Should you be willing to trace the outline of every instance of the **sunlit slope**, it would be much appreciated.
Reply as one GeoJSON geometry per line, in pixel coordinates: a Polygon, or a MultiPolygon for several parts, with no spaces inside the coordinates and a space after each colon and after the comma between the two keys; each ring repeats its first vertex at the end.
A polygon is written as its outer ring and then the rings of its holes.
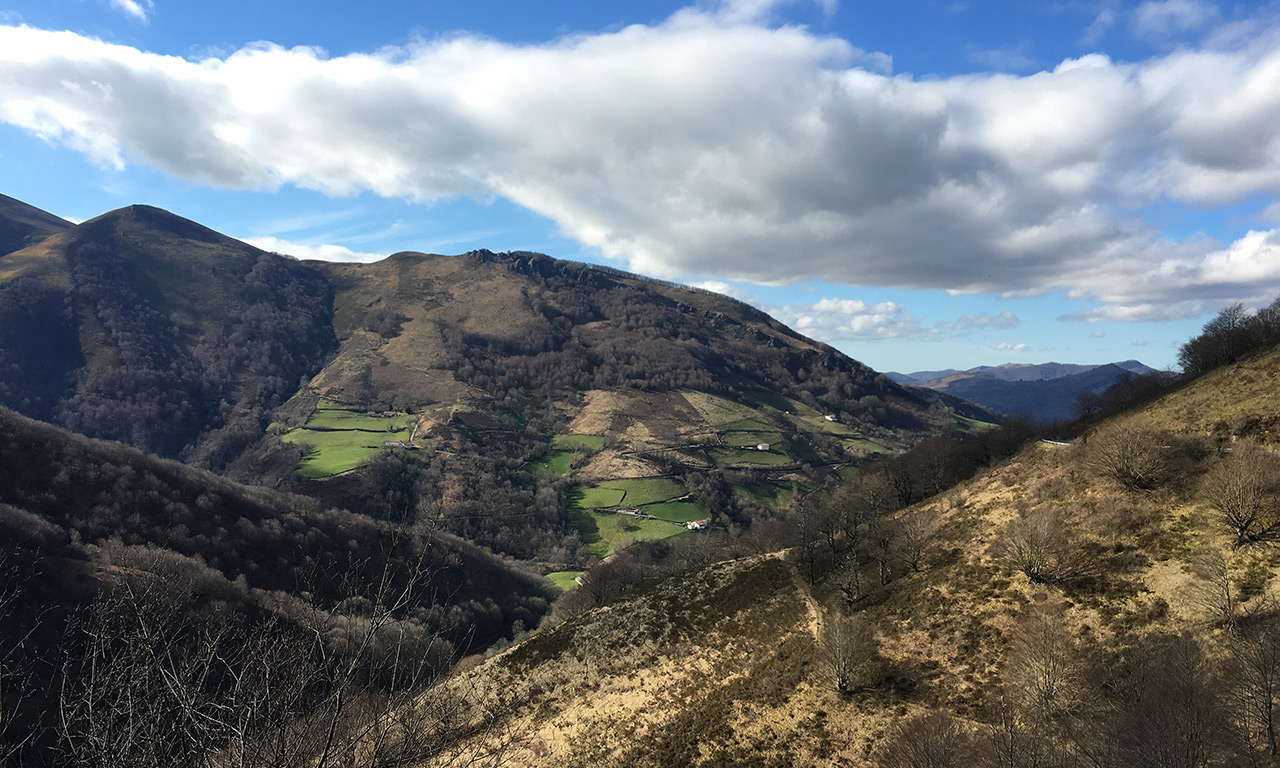
{"type": "MultiPolygon", "coordinates": [[[[1070,681],[1075,727],[1101,729],[1146,705],[1128,695],[1143,683],[1132,661],[1175,642],[1194,642],[1209,664],[1227,664],[1236,638],[1228,624],[1260,621],[1280,594],[1275,549],[1228,526],[1214,493],[1215,478],[1250,460],[1264,477],[1275,473],[1275,455],[1251,450],[1246,440],[1275,412],[1272,383],[1280,358],[1272,352],[1202,378],[1140,411],[1104,421],[1070,446],[1035,443],[1008,461],[941,495],[894,515],[882,585],[874,546],[865,551],[858,595],[851,599],[846,538],[832,559],[825,539],[812,548],[817,584],[808,588],[806,550],[695,569],[643,586],[487,661],[458,678],[461,685],[492,675],[509,690],[512,722],[528,723],[515,765],[878,765],[902,720],[931,711],[946,711],[976,738],[1000,727],[1001,711],[1014,714],[1009,738],[1048,738],[1029,701],[1048,648],[1070,681]],[[853,615],[874,629],[882,677],[853,694],[837,695],[821,659],[819,626],[841,615],[853,615]],[[1138,476],[1113,459],[1118,445],[1130,446],[1156,464],[1158,473],[1138,476]],[[1216,400],[1223,403],[1223,427],[1206,412],[1216,400]]],[[[1232,739],[1225,725],[1215,738],[1232,739]]]]}

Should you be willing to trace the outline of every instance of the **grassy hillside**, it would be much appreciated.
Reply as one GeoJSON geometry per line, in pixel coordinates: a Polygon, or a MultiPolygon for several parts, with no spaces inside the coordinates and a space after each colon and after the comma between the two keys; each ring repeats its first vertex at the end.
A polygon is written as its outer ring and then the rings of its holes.
{"type": "Polygon", "coordinates": [[[34,244],[71,226],[66,220],[10,197],[0,195],[0,257],[34,244]]]}
{"type": "Polygon", "coordinates": [[[1140,411],[1100,423],[1072,445],[1035,444],[1014,458],[939,496],[885,518],[873,514],[876,474],[868,475],[813,515],[838,515],[844,533],[790,550],[786,557],[762,557],[703,566],[640,587],[530,639],[462,674],[459,684],[510,686],[511,723],[526,723],[517,765],[995,766],[1044,764],[1133,766],[1269,764],[1267,734],[1280,713],[1264,691],[1280,667],[1280,619],[1280,557],[1270,543],[1280,531],[1280,461],[1270,451],[1280,353],[1271,352],[1202,378],[1140,411]],[[832,663],[833,627],[847,628],[859,652],[842,692],[832,663]],[[1242,527],[1228,492],[1243,481],[1256,491],[1258,517],[1242,527]],[[1221,419],[1211,418],[1213,402],[1224,403],[1221,419]],[[934,762],[919,762],[933,748],[934,762]]]}

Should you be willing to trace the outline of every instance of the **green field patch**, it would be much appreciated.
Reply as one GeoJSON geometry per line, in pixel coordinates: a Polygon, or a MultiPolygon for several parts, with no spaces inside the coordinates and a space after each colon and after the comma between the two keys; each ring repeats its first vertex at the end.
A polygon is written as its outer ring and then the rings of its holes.
{"type": "Polygon", "coordinates": [[[603,449],[604,437],[595,435],[576,435],[563,434],[553,436],[551,440],[551,448],[566,451],[589,452],[599,451],[603,449]]]}
{"type": "Polygon", "coordinates": [[[310,416],[305,427],[292,430],[281,437],[284,443],[310,445],[310,452],[300,460],[297,473],[305,477],[318,478],[331,476],[363,465],[382,450],[385,441],[394,440],[408,441],[411,436],[410,428],[417,418],[410,414],[400,414],[394,417],[369,416],[367,412],[342,407],[337,403],[321,398],[318,407],[310,416]]]}
{"type": "Polygon", "coordinates": [[[651,515],[662,520],[680,523],[709,519],[711,515],[710,509],[700,502],[665,502],[647,505],[641,508],[644,513],[651,515]]]}
{"type": "Polygon", "coordinates": [[[765,452],[735,448],[710,448],[707,453],[712,460],[719,465],[750,464],[772,466],[793,463],[791,457],[776,450],[765,452]]]}
{"type": "Polygon", "coordinates": [[[759,417],[751,417],[727,423],[719,426],[718,429],[723,432],[740,431],[776,431],[776,428],[759,417]]]}
{"type": "Polygon", "coordinates": [[[547,578],[563,591],[568,591],[576,587],[576,578],[581,577],[586,572],[582,571],[559,571],[546,574],[547,578]]]}
{"type": "Polygon", "coordinates": [[[735,431],[723,432],[720,436],[722,441],[729,446],[741,448],[746,447],[754,447],[759,444],[766,443],[772,446],[781,445],[784,439],[782,433],[776,431],[761,430],[757,431],[735,431]]]}
{"type": "Polygon", "coordinates": [[[568,473],[571,468],[572,460],[577,455],[574,451],[562,450],[551,450],[543,458],[536,461],[529,462],[528,466],[531,470],[540,471],[562,476],[568,473]]]}
{"type": "Polygon", "coordinates": [[[603,559],[615,551],[637,541],[657,540],[674,537],[689,532],[683,526],[660,520],[649,520],[628,515],[577,509],[570,509],[568,519],[592,555],[603,559]]]}
{"type": "MultiPolygon", "coordinates": [[[[795,494],[796,486],[789,482],[783,481],[760,481],[734,487],[734,493],[740,497],[775,509],[785,507],[791,503],[795,494]]],[[[807,489],[800,487],[801,492],[807,489]]]]}
{"type": "Polygon", "coordinates": [[[889,452],[886,448],[868,440],[859,438],[842,440],[841,444],[850,452],[860,456],[884,453],[889,452]]]}
{"type": "Polygon", "coordinates": [[[571,491],[569,495],[570,506],[580,509],[603,508],[616,507],[620,505],[625,494],[623,490],[597,486],[578,486],[571,491]]]}
{"type": "Polygon", "coordinates": [[[853,465],[847,465],[838,469],[836,473],[843,482],[852,482],[857,480],[861,474],[861,469],[853,465]]]}
{"type": "Polygon", "coordinates": [[[361,466],[383,449],[383,442],[387,440],[408,440],[409,434],[407,430],[394,433],[373,433],[358,431],[320,431],[301,428],[290,431],[281,437],[284,442],[292,444],[307,444],[311,450],[300,462],[296,472],[302,476],[316,478],[329,476],[361,466]]]}
{"type": "Polygon", "coordinates": [[[635,507],[679,498],[687,494],[685,487],[678,482],[669,478],[653,478],[649,479],[615,480],[600,483],[598,487],[622,491],[625,494],[620,503],[630,507],[635,507]]]}
{"type": "Polygon", "coordinates": [[[381,432],[393,432],[402,430],[411,426],[415,420],[415,416],[403,414],[393,417],[370,416],[363,412],[335,409],[316,409],[306,423],[306,427],[321,427],[338,430],[359,430],[381,432]]]}
{"type": "Polygon", "coordinates": [[[763,390],[753,390],[743,391],[743,398],[753,405],[769,407],[782,412],[794,412],[798,404],[791,400],[779,394],[763,390]]]}
{"type": "Polygon", "coordinates": [[[955,417],[959,431],[972,434],[984,432],[998,427],[999,425],[994,423],[981,421],[956,414],[955,417]]]}

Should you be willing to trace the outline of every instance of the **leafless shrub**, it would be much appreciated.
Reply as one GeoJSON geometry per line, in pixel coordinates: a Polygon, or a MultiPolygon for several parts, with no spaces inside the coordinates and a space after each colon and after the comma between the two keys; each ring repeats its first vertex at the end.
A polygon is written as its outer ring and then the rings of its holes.
{"type": "Polygon", "coordinates": [[[1229,625],[1235,622],[1237,602],[1235,589],[1227,563],[1221,551],[1214,546],[1206,544],[1194,554],[1191,564],[1191,570],[1196,578],[1189,588],[1189,599],[1214,623],[1229,625]]]}
{"type": "Polygon", "coordinates": [[[974,736],[948,713],[940,711],[934,711],[914,716],[898,724],[891,732],[877,758],[877,765],[881,768],[967,768],[975,763],[974,736]]]}
{"type": "Polygon", "coordinates": [[[1059,512],[1052,507],[1040,506],[1026,511],[1008,526],[1004,534],[1002,555],[1005,562],[1011,567],[1024,573],[1033,583],[1058,584],[1088,575],[1091,570],[1092,561],[1063,522],[1059,512]]]}
{"type": "Polygon", "coordinates": [[[1217,463],[1203,479],[1200,489],[1201,496],[1219,513],[1219,522],[1234,536],[1236,545],[1280,538],[1280,460],[1252,441],[1240,441],[1230,455],[1217,463]]]}
{"type": "Polygon", "coordinates": [[[1153,490],[1162,487],[1170,478],[1172,467],[1170,448],[1164,436],[1141,417],[1131,417],[1117,422],[1089,438],[1085,453],[1086,463],[1097,473],[1114,481],[1130,491],[1153,490]]]}

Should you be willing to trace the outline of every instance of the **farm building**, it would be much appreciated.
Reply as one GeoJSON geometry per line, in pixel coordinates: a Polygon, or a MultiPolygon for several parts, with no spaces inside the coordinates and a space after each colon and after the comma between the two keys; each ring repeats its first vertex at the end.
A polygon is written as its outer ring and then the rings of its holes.
{"type": "Polygon", "coordinates": [[[838,417],[834,414],[828,414],[823,417],[828,421],[831,422],[838,422],[838,417]]]}
{"type": "Polygon", "coordinates": [[[708,520],[699,520],[697,521],[692,521],[685,523],[686,527],[690,530],[703,530],[707,529],[709,522],[708,520]]]}
{"type": "Polygon", "coordinates": [[[761,443],[756,446],[756,450],[766,452],[770,451],[771,447],[769,443],[761,443]]]}

